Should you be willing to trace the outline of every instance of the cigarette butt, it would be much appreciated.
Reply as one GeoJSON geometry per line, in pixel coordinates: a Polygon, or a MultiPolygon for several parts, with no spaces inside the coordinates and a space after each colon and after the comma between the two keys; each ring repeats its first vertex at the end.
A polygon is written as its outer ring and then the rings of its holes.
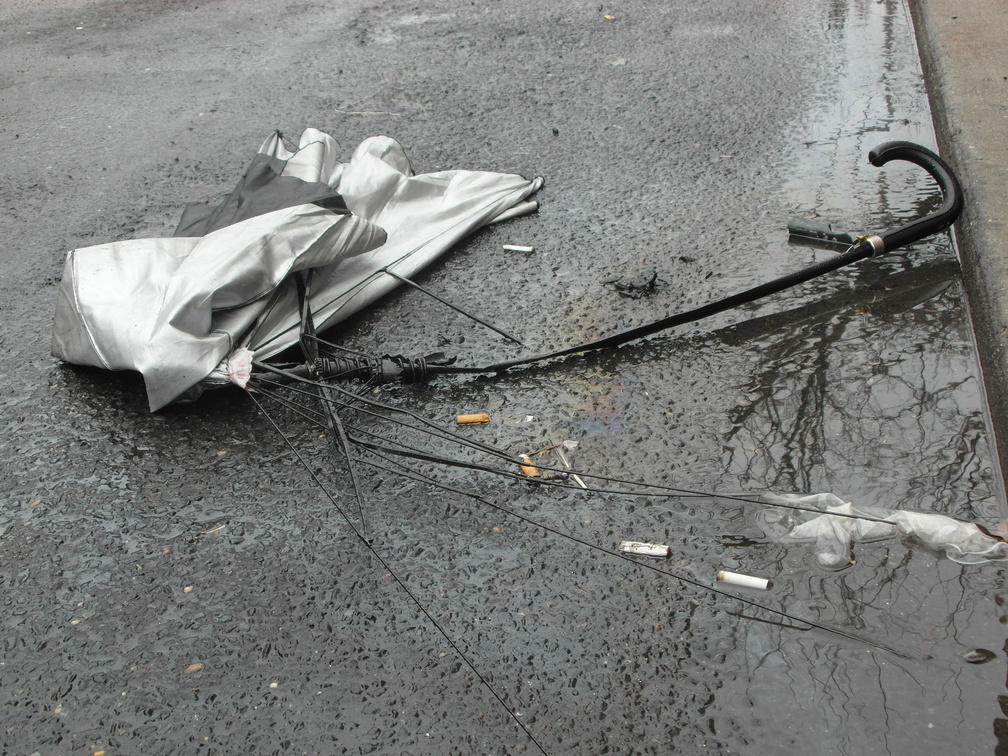
{"type": "Polygon", "coordinates": [[[663,558],[669,557],[671,552],[670,546],[662,544],[658,544],[630,541],[621,541],[619,545],[619,549],[621,553],[627,553],[636,555],[663,558]]]}
{"type": "MultiPolygon", "coordinates": [[[[572,466],[560,446],[556,448],[556,453],[562,463],[567,470],[571,470],[572,466]]],[[[571,478],[583,489],[587,490],[588,487],[580,476],[575,473],[570,473],[571,478]]]]}
{"type": "Polygon", "coordinates": [[[562,448],[558,446],[555,450],[556,455],[557,455],[561,462],[567,470],[571,470],[572,466],[564,453],[562,448]]]}
{"type": "Polygon", "coordinates": [[[461,414],[456,417],[457,424],[465,424],[486,423],[491,419],[488,413],[474,413],[472,414],[461,414]]]}
{"type": "Polygon", "coordinates": [[[532,253],[535,251],[535,247],[531,246],[526,246],[506,244],[502,246],[503,250],[508,251],[528,253],[532,253]]]}
{"type": "Polygon", "coordinates": [[[723,570],[719,570],[716,577],[717,581],[741,586],[754,588],[762,590],[768,590],[772,585],[772,580],[732,572],[723,570]]]}
{"type": "Polygon", "coordinates": [[[537,467],[533,466],[531,458],[527,455],[520,455],[520,458],[523,463],[520,467],[522,473],[529,477],[537,478],[542,476],[537,467]]]}

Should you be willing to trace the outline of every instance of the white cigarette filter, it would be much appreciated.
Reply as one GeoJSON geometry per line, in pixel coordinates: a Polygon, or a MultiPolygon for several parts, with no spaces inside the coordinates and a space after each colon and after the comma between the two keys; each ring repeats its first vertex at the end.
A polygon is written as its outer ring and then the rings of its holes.
{"type": "Polygon", "coordinates": [[[772,581],[768,579],[722,570],[718,570],[716,577],[717,581],[762,590],[768,590],[772,585],[772,581]]]}
{"type": "Polygon", "coordinates": [[[622,541],[619,545],[620,552],[644,556],[663,558],[669,557],[671,551],[670,546],[666,545],[631,541],[622,541]]]}

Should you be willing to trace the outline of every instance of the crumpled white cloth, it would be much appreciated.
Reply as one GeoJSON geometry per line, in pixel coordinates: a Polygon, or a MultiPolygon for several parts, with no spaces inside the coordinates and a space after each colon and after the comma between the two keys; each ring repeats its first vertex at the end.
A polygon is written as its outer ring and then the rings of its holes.
{"type": "Polygon", "coordinates": [[[1008,559],[1008,543],[986,534],[973,524],[936,513],[889,509],[851,504],[829,493],[808,495],[764,495],[764,501],[800,506],[827,512],[819,516],[778,508],[760,511],[757,520],[768,536],[784,542],[814,542],[817,560],[823,568],[838,570],[851,564],[852,544],[889,538],[899,535],[909,537],[930,548],[942,552],[953,561],[964,564],[971,564],[1008,559]]]}

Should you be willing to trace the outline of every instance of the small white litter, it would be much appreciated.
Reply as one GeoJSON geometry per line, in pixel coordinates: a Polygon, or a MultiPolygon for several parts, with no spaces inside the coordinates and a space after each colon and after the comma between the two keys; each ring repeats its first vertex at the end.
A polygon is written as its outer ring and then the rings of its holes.
{"type": "Polygon", "coordinates": [[[772,583],[769,579],[723,570],[719,570],[716,575],[716,580],[720,582],[763,590],[767,590],[772,587],[772,583]]]}
{"type": "Polygon", "coordinates": [[[621,553],[660,558],[669,558],[671,551],[670,546],[662,544],[655,544],[632,541],[620,541],[619,548],[621,553]]]}
{"type": "Polygon", "coordinates": [[[938,513],[889,509],[853,504],[828,493],[809,495],[764,495],[763,499],[770,503],[799,506],[826,512],[818,516],[777,508],[762,511],[757,514],[758,522],[769,537],[785,542],[814,542],[818,563],[827,569],[840,570],[852,564],[852,544],[890,538],[898,535],[909,537],[927,547],[944,553],[950,560],[963,564],[971,564],[1008,559],[1008,544],[1002,539],[984,532],[976,524],[962,521],[938,513]]]}

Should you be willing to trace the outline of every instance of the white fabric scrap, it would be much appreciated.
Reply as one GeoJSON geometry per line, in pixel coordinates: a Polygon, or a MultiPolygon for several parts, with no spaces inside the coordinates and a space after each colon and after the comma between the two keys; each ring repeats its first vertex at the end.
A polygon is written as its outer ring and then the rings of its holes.
{"type": "Polygon", "coordinates": [[[851,554],[852,543],[873,541],[901,535],[910,538],[927,547],[944,553],[950,560],[963,564],[971,564],[1008,559],[1008,543],[983,532],[976,525],[936,513],[889,509],[851,504],[829,493],[808,495],[769,495],[762,497],[768,502],[819,510],[827,513],[799,522],[805,513],[778,508],[761,511],[756,518],[768,536],[784,542],[815,542],[817,560],[822,567],[835,570],[842,569],[852,563],[851,554]]]}
{"type": "Polygon", "coordinates": [[[230,382],[245,389],[250,378],[252,364],[253,354],[250,350],[243,348],[239,348],[232,353],[227,360],[227,371],[230,382]]]}

